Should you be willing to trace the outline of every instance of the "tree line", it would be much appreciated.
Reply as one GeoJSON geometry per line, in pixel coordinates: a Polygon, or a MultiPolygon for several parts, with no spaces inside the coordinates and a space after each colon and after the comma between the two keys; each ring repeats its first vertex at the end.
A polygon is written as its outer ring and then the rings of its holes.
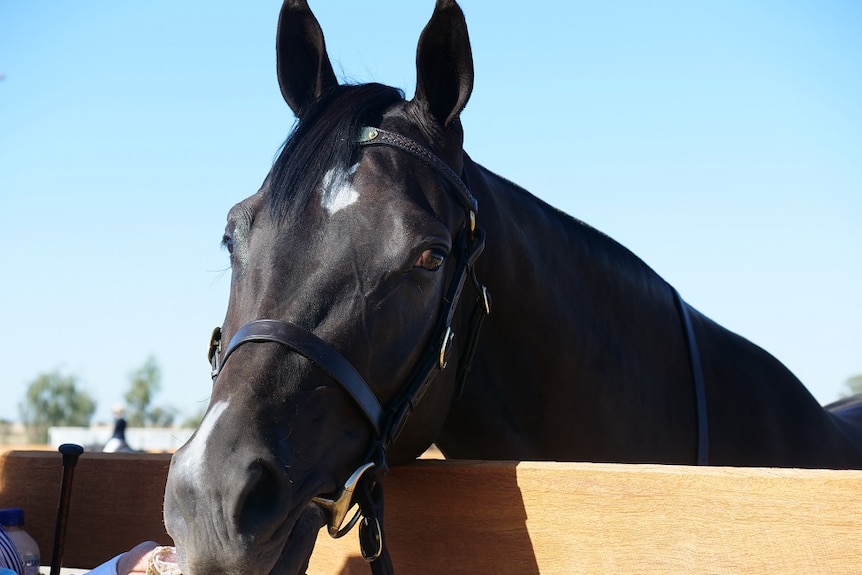
{"type": "MultiPolygon", "coordinates": [[[[75,375],[64,375],[56,370],[40,375],[28,385],[25,399],[19,406],[19,412],[27,433],[28,441],[35,443],[46,443],[48,439],[48,428],[58,426],[89,427],[98,402],[83,388],[75,375]]],[[[154,398],[161,388],[161,370],[155,358],[150,356],[141,367],[131,372],[129,378],[130,385],[123,397],[127,424],[131,427],[171,427],[179,417],[179,410],[172,406],[153,405],[154,398]]],[[[862,392],[862,374],[848,378],[845,382],[845,390],[842,396],[847,396],[862,392]]],[[[202,410],[180,422],[182,426],[196,428],[204,414],[202,410]]]]}
{"type": "MultiPolygon", "coordinates": [[[[63,374],[58,370],[38,375],[28,386],[24,401],[19,404],[19,413],[26,430],[28,441],[35,443],[46,443],[48,439],[48,428],[58,426],[89,427],[98,403],[81,385],[77,376],[63,374]]],[[[126,422],[131,427],[171,427],[180,415],[177,407],[154,405],[154,399],[161,387],[161,370],[155,358],[150,356],[143,365],[130,373],[128,389],[123,396],[126,422]]],[[[203,411],[181,422],[183,426],[196,427],[203,415],[203,411]]]]}

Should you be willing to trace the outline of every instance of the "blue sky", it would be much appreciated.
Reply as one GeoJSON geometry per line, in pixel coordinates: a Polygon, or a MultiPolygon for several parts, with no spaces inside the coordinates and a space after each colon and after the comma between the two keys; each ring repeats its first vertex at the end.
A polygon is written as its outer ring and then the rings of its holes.
{"type": "MultiPolygon", "coordinates": [[[[464,0],[476,68],[475,91],[464,115],[465,147],[474,159],[620,241],[646,261],[700,311],[765,348],[786,364],[823,403],[837,398],[846,379],[862,371],[862,4],[852,1],[603,2],[537,1],[510,12],[503,3],[464,0]]],[[[128,387],[129,374],[152,354],[163,368],[163,391],[154,401],[191,415],[206,405],[210,384],[205,352],[210,330],[224,319],[229,281],[227,256],[218,246],[228,208],[256,190],[293,121],[275,83],[274,38],[279,2],[0,2],[0,179],[4,261],[0,293],[0,418],[15,419],[28,382],[51,369],[74,375],[99,402],[96,420],[106,421],[128,387]]],[[[415,42],[433,7],[431,0],[313,1],[337,74],[349,81],[381,81],[413,93],[415,42]]]]}

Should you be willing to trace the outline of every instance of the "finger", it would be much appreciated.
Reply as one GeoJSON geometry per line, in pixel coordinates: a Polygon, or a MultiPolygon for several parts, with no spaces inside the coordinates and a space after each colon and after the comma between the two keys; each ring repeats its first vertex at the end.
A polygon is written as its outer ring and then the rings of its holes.
{"type": "Polygon", "coordinates": [[[135,573],[145,573],[147,569],[150,555],[153,550],[160,545],[152,541],[147,541],[139,544],[124,554],[119,560],[117,564],[117,575],[129,575],[135,573]]]}

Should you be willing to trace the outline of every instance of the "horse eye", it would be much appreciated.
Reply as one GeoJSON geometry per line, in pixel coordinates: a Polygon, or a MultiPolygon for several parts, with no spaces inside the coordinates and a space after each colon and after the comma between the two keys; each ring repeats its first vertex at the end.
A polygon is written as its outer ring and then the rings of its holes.
{"type": "Polygon", "coordinates": [[[441,268],[445,260],[445,254],[439,250],[435,249],[426,249],[419,257],[414,264],[414,267],[420,267],[430,271],[435,271],[441,268]]]}
{"type": "Polygon", "coordinates": [[[234,241],[232,237],[226,234],[222,238],[221,246],[226,249],[231,256],[234,250],[234,241]]]}

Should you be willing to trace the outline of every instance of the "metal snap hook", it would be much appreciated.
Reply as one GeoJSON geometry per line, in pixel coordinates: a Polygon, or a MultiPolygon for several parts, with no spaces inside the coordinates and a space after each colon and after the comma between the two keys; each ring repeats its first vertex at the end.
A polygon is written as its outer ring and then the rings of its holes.
{"type": "Polygon", "coordinates": [[[361,512],[359,508],[345,526],[345,520],[350,510],[353,506],[353,495],[359,481],[366,472],[375,467],[374,462],[368,462],[357,469],[348,479],[337,497],[331,499],[327,497],[321,496],[312,498],[312,502],[318,505],[326,511],[329,516],[329,520],[327,526],[329,535],[333,538],[341,538],[350,531],[360,518],[361,512]]]}

